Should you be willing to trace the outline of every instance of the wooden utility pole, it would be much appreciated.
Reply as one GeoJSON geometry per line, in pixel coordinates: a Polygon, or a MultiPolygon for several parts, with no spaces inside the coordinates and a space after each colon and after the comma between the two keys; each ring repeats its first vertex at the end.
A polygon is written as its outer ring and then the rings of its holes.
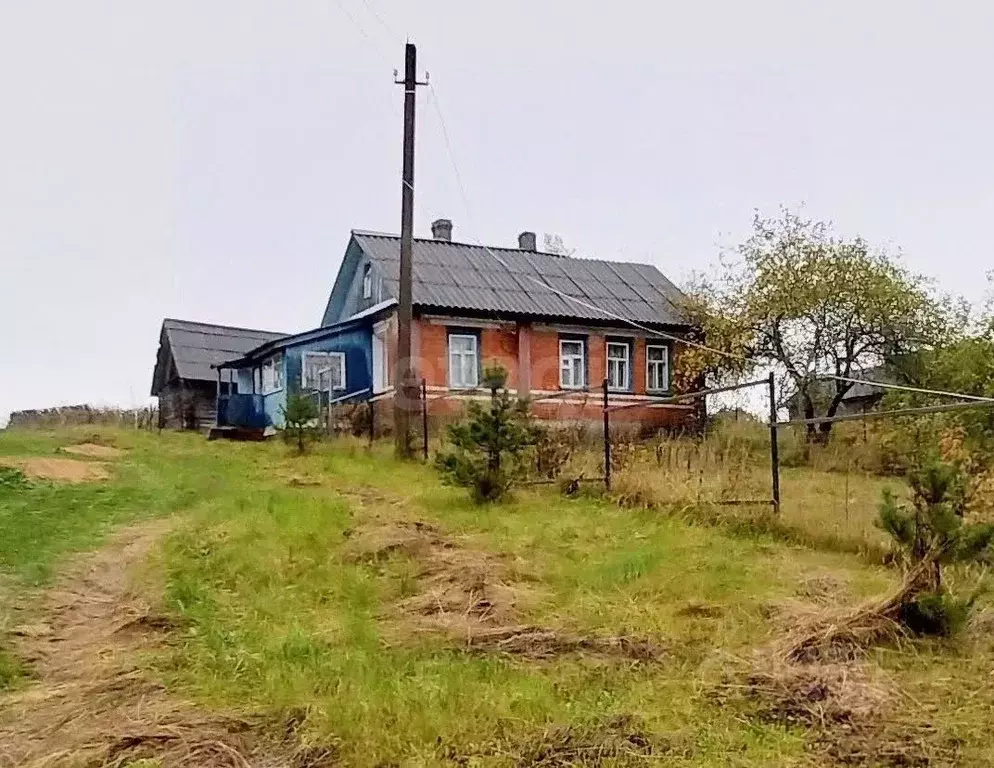
{"type": "Polygon", "coordinates": [[[405,49],[405,64],[404,79],[394,81],[404,86],[404,123],[400,259],[399,274],[398,345],[395,378],[394,411],[395,453],[399,458],[413,458],[411,424],[411,414],[417,399],[417,388],[412,363],[411,326],[412,320],[412,270],[413,226],[416,86],[427,84],[418,82],[416,76],[416,46],[407,42],[405,49]]]}

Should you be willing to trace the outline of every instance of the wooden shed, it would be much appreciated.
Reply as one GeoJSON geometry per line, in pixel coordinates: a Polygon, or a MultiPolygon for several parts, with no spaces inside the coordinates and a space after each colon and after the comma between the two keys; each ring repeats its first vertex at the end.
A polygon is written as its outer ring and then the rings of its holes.
{"type": "MultiPolygon", "coordinates": [[[[174,429],[206,430],[214,425],[216,416],[217,388],[217,371],[212,367],[242,356],[261,345],[285,337],[285,333],[240,328],[179,320],[167,318],[163,321],[150,395],[159,398],[159,427],[174,429]]],[[[230,394],[226,388],[236,388],[238,384],[223,382],[221,394],[230,394]]]]}

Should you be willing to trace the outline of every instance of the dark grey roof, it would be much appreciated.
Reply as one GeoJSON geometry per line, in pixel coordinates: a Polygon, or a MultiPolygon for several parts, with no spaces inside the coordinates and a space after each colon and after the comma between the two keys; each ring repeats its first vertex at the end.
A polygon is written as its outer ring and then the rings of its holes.
{"type": "MultiPolygon", "coordinates": [[[[415,239],[413,249],[413,303],[424,309],[457,310],[591,321],[616,321],[612,314],[640,322],[657,325],[685,325],[686,321],[680,306],[684,294],[652,265],[592,260],[514,249],[494,248],[436,240],[415,239]],[[550,287],[592,306],[586,307],[556,294],[550,287]]],[[[389,294],[397,296],[399,276],[399,236],[355,231],[352,236],[366,255],[377,265],[389,294]]]]}
{"type": "Polygon", "coordinates": [[[239,328],[171,319],[164,319],[160,336],[160,347],[153,379],[152,394],[156,395],[166,383],[168,362],[167,349],[171,354],[177,377],[185,380],[216,381],[216,372],[210,367],[243,355],[265,343],[284,337],[286,333],[239,328]]]}
{"type": "MultiPolygon", "coordinates": [[[[885,387],[874,386],[872,383],[856,383],[850,388],[842,398],[847,401],[880,396],[887,392],[885,387]]],[[[893,376],[889,375],[881,368],[869,370],[865,372],[853,374],[853,378],[864,378],[873,381],[879,381],[885,384],[896,383],[893,376]]]]}

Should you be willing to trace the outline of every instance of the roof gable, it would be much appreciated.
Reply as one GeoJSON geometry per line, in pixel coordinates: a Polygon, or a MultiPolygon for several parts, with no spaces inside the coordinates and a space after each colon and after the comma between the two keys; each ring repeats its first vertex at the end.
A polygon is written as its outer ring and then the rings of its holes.
{"type": "Polygon", "coordinates": [[[163,322],[160,334],[160,342],[151,390],[153,396],[157,395],[171,379],[173,369],[177,378],[193,381],[216,381],[216,373],[212,367],[232,358],[240,356],[267,342],[284,337],[285,333],[232,327],[171,319],[167,318],[163,322]]]}
{"type": "MultiPolygon", "coordinates": [[[[613,321],[619,316],[642,323],[675,326],[688,324],[681,306],[684,294],[652,265],[562,257],[551,254],[416,238],[413,245],[413,303],[423,309],[487,312],[538,318],[556,318],[590,321],[613,321]]],[[[381,277],[386,296],[398,296],[400,237],[354,230],[352,239],[381,277]]],[[[351,262],[353,273],[360,260],[351,262]]]]}

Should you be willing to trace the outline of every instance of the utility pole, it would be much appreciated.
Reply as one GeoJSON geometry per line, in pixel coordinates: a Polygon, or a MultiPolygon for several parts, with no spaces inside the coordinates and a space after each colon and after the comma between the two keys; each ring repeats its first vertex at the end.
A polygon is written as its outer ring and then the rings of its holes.
{"type": "Polygon", "coordinates": [[[413,448],[411,436],[411,413],[417,398],[416,383],[412,363],[411,326],[412,322],[412,267],[414,183],[416,86],[428,84],[416,81],[416,46],[408,41],[405,48],[405,68],[403,80],[397,80],[395,75],[395,83],[404,85],[404,116],[401,235],[399,278],[398,345],[395,377],[394,408],[395,452],[399,458],[413,458],[413,448]]]}

